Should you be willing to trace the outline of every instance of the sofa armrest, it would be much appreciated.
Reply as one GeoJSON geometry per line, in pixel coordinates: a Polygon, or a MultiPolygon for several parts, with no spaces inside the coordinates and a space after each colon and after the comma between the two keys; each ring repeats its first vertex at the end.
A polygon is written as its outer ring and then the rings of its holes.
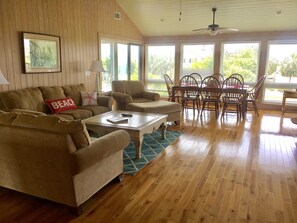
{"type": "Polygon", "coordinates": [[[155,101],[156,101],[160,99],[160,95],[158,93],[145,91],[142,93],[142,97],[148,99],[155,101]]]}
{"type": "Polygon", "coordinates": [[[92,143],[88,146],[78,150],[72,154],[73,156],[73,174],[75,175],[92,166],[99,162],[106,157],[119,151],[122,150],[128,146],[130,142],[130,136],[126,131],[122,130],[117,130],[92,141],[92,143]]]}
{"type": "Polygon", "coordinates": [[[6,112],[11,112],[25,114],[29,114],[39,116],[45,116],[48,114],[41,112],[35,111],[23,109],[1,109],[6,112]]]}
{"type": "Polygon", "coordinates": [[[100,106],[108,107],[111,111],[113,103],[113,98],[109,96],[98,96],[97,99],[98,105],[102,105],[100,106]]]}
{"type": "Polygon", "coordinates": [[[132,97],[130,95],[118,92],[114,92],[113,91],[112,96],[116,101],[118,103],[122,103],[126,104],[134,102],[133,101],[132,97]]]}

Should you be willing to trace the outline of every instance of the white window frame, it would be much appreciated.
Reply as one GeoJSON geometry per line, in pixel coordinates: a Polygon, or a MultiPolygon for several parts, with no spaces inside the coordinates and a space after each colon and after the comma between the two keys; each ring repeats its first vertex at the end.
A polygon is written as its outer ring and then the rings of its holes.
{"type": "Polygon", "coordinates": [[[221,42],[221,48],[220,53],[221,51],[220,62],[220,69],[219,69],[221,74],[224,75],[223,72],[223,66],[224,48],[224,44],[248,44],[255,43],[259,44],[258,47],[257,64],[256,78],[255,82],[246,82],[243,84],[252,85],[257,82],[257,81],[259,78],[260,57],[261,51],[261,41],[228,41],[226,42],[221,42]]]}
{"type": "MultiPolygon", "coordinates": [[[[288,89],[295,89],[297,88],[297,84],[295,83],[277,83],[265,82],[263,86],[263,93],[262,98],[261,100],[263,104],[273,104],[278,105],[282,103],[281,101],[277,102],[269,101],[265,101],[265,93],[264,93],[266,88],[270,88],[281,89],[281,88],[288,89]]],[[[267,43],[267,54],[265,68],[265,73],[267,76],[268,72],[269,58],[270,45],[280,45],[293,44],[297,45],[297,39],[295,40],[269,40],[267,43]]],[[[290,104],[290,102],[287,103],[290,104]]]]}
{"type": "Polygon", "coordinates": [[[99,53],[100,54],[99,57],[101,60],[101,44],[104,43],[109,43],[113,44],[113,60],[114,58],[113,67],[113,72],[114,72],[113,76],[113,80],[118,80],[118,44],[126,44],[128,47],[128,59],[127,64],[128,74],[128,79],[130,79],[131,72],[130,71],[130,55],[131,49],[129,48],[133,45],[139,46],[140,47],[139,60],[139,77],[138,77],[141,82],[142,78],[142,73],[143,49],[143,44],[137,42],[125,40],[109,37],[101,36],[103,37],[99,38],[99,44],[100,48],[99,53]]]}
{"type": "MultiPolygon", "coordinates": [[[[216,43],[214,42],[188,42],[190,43],[186,42],[188,43],[181,43],[180,50],[180,69],[179,76],[180,80],[182,78],[183,64],[184,55],[183,46],[188,45],[213,45],[214,48],[213,53],[213,69],[212,73],[214,73],[215,65],[215,53],[216,43]]],[[[211,75],[210,73],[209,75],[211,75]]]]}
{"type": "MultiPolygon", "coordinates": [[[[148,82],[149,83],[164,84],[164,78],[158,79],[159,80],[152,79],[148,79],[148,47],[153,46],[173,46],[175,50],[174,57],[174,75],[175,73],[175,65],[176,49],[176,45],[171,43],[167,43],[169,44],[145,44],[145,76],[144,74],[145,82],[145,88],[147,89],[148,82]]],[[[160,91],[157,92],[167,92],[168,91],[164,91],[160,90],[160,91]]],[[[150,91],[154,91],[156,92],[158,91],[150,89],[150,91]]]]}

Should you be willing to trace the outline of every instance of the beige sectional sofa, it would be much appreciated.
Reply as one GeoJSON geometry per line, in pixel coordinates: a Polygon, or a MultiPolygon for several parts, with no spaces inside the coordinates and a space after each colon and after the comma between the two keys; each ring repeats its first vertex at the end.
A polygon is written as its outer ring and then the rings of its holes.
{"type": "Polygon", "coordinates": [[[174,121],[176,124],[180,124],[180,117],[182,108],[180,104],[176,102],[172,102],[160,100],[160,96],[158,93],[146,91],[144,86],[142,82],[138,81],[114,80],[116,81],[112,81],[112,95],[115,100],[115,109],[121,110],[141,112],[150,113],[158,113],[167,115],[167,121],[170,122],[174,121]]]}
{"type": "Polygon", "coordinates": [[[80,207],[83,203],[100,189],[123,172],[123,150],[129,143],[130,139],[129,135],[126,131],[120,130],[111,133],[96,139],[91,140],[86,129],[85,125],[82,120],[74,120],[70,121],[54,116],[38,116],[29,114],[7,113],[0,111],[0,186],[57,202],[73,207],[80,207]]]}
{"type": "Polygon", "coordinates": [[[115,100],[115,109],[118,110],[127,110],[127,106],[131,103],[140,103],[156,101],[160,100],[160,96],[158,93],[146,91],[144,86],[142,82],[140,81],[131,81],[119,80],[116,80],[112,81],[112,95],[115,100]]]}
{"type": "Polygon", "coordinates": [[[82,101],[80,92],[86,91],[84,84],[76,84],[78,85],[58,86],[45,86],[30,88],[16,90],[14,91],[0,92],[0,110],[9,111],[14,111],[30,113],[38,115],[52,115],[50,110],[45,103],[45,99],[59,99],[67,97],[71,97],[78,108],[65,111],[53,115],[55,116],[59,116],[69,120],[79,119],[83,119],[109,111],[112,109],[113,100],[112,97],[106,96],[98,96],[97,100],[99,105],[94,105],[82,106],[82,101]]]}

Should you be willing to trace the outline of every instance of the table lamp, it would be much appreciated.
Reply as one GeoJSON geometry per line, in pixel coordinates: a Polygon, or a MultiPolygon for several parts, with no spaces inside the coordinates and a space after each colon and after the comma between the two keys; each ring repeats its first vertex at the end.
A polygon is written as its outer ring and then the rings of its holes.
{"type": "Polygon", "coordinates": [[[101,72],[105,72],[104,67],[103,69],[102,61],[98,60],[93,60],[91,65],[89,69],[89,71],[97,73],[96,74],[96,80],[97,86],[96,86],[98,94],[100,92],[100,88],[101,72]]]}
{"type": "Polygon", "coordinates": [[[0,85],[5,84],[9,84],[9,83],[5,78],[2,72],[1,71],[0,69],[0,85]]]}

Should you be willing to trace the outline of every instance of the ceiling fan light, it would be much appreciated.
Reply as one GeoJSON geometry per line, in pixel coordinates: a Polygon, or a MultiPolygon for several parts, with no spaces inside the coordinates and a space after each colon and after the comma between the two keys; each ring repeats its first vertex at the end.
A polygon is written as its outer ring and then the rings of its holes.
{"type": "Polygon", "coordinates": [[[209,30],[209,34],[212,36],[214,36],[220,31],[217,29],[215,30],[209,30]]]}

